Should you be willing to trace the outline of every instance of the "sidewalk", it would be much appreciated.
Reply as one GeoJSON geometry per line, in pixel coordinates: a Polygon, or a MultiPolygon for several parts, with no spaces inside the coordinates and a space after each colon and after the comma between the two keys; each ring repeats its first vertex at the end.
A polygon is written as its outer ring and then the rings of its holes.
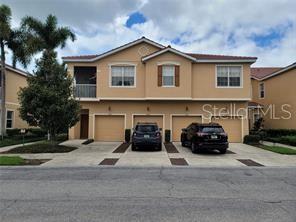
{"type": "MultiPolygon", "coordinates": [[[[23,146],[23,144],[22,144],[18,144],[9,146],[1,147],[0,148],[0,155],[1,153],[1,152],[5,152],[10,150],[14,148],[23,146]]],[[[24,145],[29,145],[37,143],[43,141],[41,140],[38,141],[26,143],[24,143],[24,145]]]]}
{"type": "Polygon", "coordinates": [[[263,146],[264,145],[273,146],[279,146],[292,149],[296,150],[296,147],[295,146],[285,145],[287,144],[275,143],[266,141],[262,141],[263,146]]]}

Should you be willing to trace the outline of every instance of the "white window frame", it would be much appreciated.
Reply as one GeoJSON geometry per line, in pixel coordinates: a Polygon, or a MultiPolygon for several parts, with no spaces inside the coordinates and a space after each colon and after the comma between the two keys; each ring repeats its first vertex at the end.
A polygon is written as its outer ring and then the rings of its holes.
{"type": "Polygon", "coordinates": [[[218,64],[220,65],[216,65],[215,70],[215,87],[218,88],[243,88],[243,65],[237,65],[233,64],[235,65],[223,64],[218,64]],[[229,73],[229,67],[233,67],[231,66],[236,66],[241,68],[240,82],[240,86],[229,86],[229,78],[230,80],[229,73]],[[228,74],[227,79],[228,77],[228,86],[218,86],[218,67],[222,67],[220,66],[228,67],[228,74]]]}
{"type": "Polygon", "coordinates": [[[266,94],[265,87],[265,83],[264,82],[260,82],[258,87],[259,87],[258,91],[259,95],[258,94],[259,99],[264,99],[265,98],[265,92],[266,94]],[[261,92],[263,91],[263,95],[264,95],[262,98],[261,96],[261,92]],[[262,91],[261,88],[261,84],[263,86],[263,90],[262,91]]]}
{"type": "Polygon", "coordinates": [[[109,64],[109,87],[112,88],[136,88],[136,83],[137,69],[136,71],[137,64],[133,63],[126,62],[123,62],[119,63],[113,63],[109,64]],[[123,86],[125,85],[119,86],[113,86],[112,83],[112,66],[133,66],[134,68],[134,85],[132,86],[123,86]]]}
{"type": "Polygon", "coordinates": [[[14,127],[15,113],[15,111],[10,109],[6,109],[6,115],[5,128],[8,129],[13,129],[14,127]],[[7,123],[8,117],[7,119],[7,114],[9,111],[12,112],[12,116],[11,123],[12,121],[11,127],[7,127],[7,123]]]}
{"type": "Polygon", "coordinates": [[[176,87],[175,78],[176,73],[175,72],[175,65],[173,64],[163,64],[162,67],[162,87],[170,88],[171,87],[176,87]],[[163,67],[166,66],[172,66],[174,71],[173,78],[173,84],[171,85],[164,85],[164,76],[163,67]]]}

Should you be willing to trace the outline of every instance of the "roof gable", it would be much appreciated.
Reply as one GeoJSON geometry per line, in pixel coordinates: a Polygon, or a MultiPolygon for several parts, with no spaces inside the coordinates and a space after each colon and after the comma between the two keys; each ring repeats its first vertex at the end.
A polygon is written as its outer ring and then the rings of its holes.
{"type": "Polygon", "coordinates": [[[259,67],[251,68],[251,76],[253,79],[260,80],[264,80],[272,77],[286,72],[294,68],[296,68],[296,62],[292,64],[285,67],[259,67]]]}
{"type": "Polygon", "coordinates": [[[138,44],[142,43],[146,43],[154,46],[160,49],[162,49],[166,47],[162,45],[144,37],[141,38],[136,40],[106,52],[98,55],[94,55],[76,56],[72,56],[62,57],[62,59],[66,62],[92,62],[101,59],[105,57],[116,53],[131,47],[138,44]]]}
{"type": "Polygon", "coordinates": [[[163,49],[148,55],[143,57],[142,60],[144,62],[148,61],[148,60],[163,54],[167,52],[170,52],[183,57],[192,61],[195,62],[196,60],[195,58],[191,56],[172,48],[169,46],[163,49]]]}

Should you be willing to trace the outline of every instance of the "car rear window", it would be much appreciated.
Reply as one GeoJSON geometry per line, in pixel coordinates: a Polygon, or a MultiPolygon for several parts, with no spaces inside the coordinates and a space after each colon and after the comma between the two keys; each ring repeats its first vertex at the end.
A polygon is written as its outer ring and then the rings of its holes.
{"type": "Polygon", "coordinates": [[[158,128],[156,125],[137,125],[136,127],[136,131],[147,132],[153,132],[159,129],[158,128]]]}
{"type": "Polygon", "coordinates": [[[223,133],[224,131],[222,127],[203,127],[201,130],[201,132],[206,133],[223,133]]]}

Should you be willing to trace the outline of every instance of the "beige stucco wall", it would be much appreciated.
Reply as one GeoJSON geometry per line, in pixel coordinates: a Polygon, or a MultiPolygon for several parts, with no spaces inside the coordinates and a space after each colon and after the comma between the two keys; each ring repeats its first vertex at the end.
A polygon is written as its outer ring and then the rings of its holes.
{"type": "Polygon", "coordinates": [[[191,98],[191,86],[192,78],[191,80],[192,72],[192,63],[191,61],[180,56],[172,53],[168,52],[151,59],[146,62],[146,77],[145,81],[146,89],[146,97],[150,97],[154,98],[157,97],[186,98],[191,98]],[[158,86],[158,65],[164,63],[175,63],[180,65],[180,74],[179,72],[180,80],[180,87],[168,87],[158,86]]]}
{"type": "Polygon", "coordinates": [[[20,74],[14,72],[10,70],[6,70],[6,110],[9,110],[14,112],[13,124],[13,128],[27,128],[28,124],[19,117],[19,114],[18,107],[19,109],[18,92],[22,86],[23,87],[27,86],[27,77],[20,74]]]}
{"type": "MultiPolygon", "coordinates": [[[[251,98],[250,87],[250,64],[237,64],[243,66],[243,86],[240,88],[216,88],[216,64],[210,63],[207,64],[195,63],[183,57],[170,52],[165,53],[155,57],[143,63],[141,61],[142,56],[139,52],[140,48],[144,46],[149,49],[150,54],[151,53],[159,49],[146,43],[141,43],[94,62],[78,63],[68,63],[68,73],[73,76],[74,66],[97,66],[97,98],[171,98],[216,99],[240,99],[245,100],[251,98]],[[110,87],[110,64],[115,64],[128,63],[136,65],[136,87],[110,87]],[[158,74],[157,67],[159,64],[163,64],[164,62],[180,64],[180,87],[159,87],[157,83],[158,74]]],[[[224,63],[223,65],[228,65],[224,63]]]]}
{"type": "Polygon", "coordinates": [[[252,99],[255,101],[264,105],[264,110],[265,114],[263,118],[264,118],[264,128],[271,128],[296,129],[296,86],[296,69],[294,69],[270,78],[263,81],[252,80],[252,90],[253,94],[252,99]],[[259,83],[264,82],[265,90],[265,98],[261,99],[259,97],[259,83]],[[290,115],[287,111],[291,113],[291,117],[292,118],[288,118],[290,115]]]}
{"type": "MultiPolygon", "coordinates": [[[[244,111],[247,110],[247,102],[202,102],[194,101],[196,102],[166,101],[149,101],[151,102],[143,101],[103,101],[99,102],[81,102],[82,108],[89,110],[89,138],[94,138],[94,123],[93,125],[95,115],[116,115],[120,114],[125,115],[125,128],[130,129],[132,128],[133,115],[139,114],[152,115],[160,115],[158,114],[164,115],[164,129],[171,129],[171,118],[173,114],[182,115],[203,115],[203,120],[205,123],[210,121],[209,118],[209,111],[213,114],[214,106],[218,109],[225,108],[223,114],[228,111],[228,115],[233,115],[237,114],[232,110],[244,109],[237,113],[245,116],[249,115],[244,111]],[[208,104],[204,109],[203,106],[207,104],[208,104]]],[[[78,135],[80,125],[78,124],[69,131],[69,135],[70,139],[79,139],[79,133],[78,135]]],[[[249,130],[248,125],[248,118],[243,118],[242,126],[243,128],[242,132],[242,136],[247,135],[249,130]]],[[[216,111],[216,116],[222,114],[217,112],[216,111]]]]}
{"type": "MultiPolygon", "coordinates": [[[[241,88],[216,88],[216,65],[221,65],[219,64],[203,64],[197,63],[193,64],[192,83],[192,97],[195,98],[251,98],[250,90],[251,86],[250,77],[250,64],[237,64],[243,66],[243,79],[241,88]]],[[[226,65],[228,64],[220,64],[222,65],[226,65]]]]}

